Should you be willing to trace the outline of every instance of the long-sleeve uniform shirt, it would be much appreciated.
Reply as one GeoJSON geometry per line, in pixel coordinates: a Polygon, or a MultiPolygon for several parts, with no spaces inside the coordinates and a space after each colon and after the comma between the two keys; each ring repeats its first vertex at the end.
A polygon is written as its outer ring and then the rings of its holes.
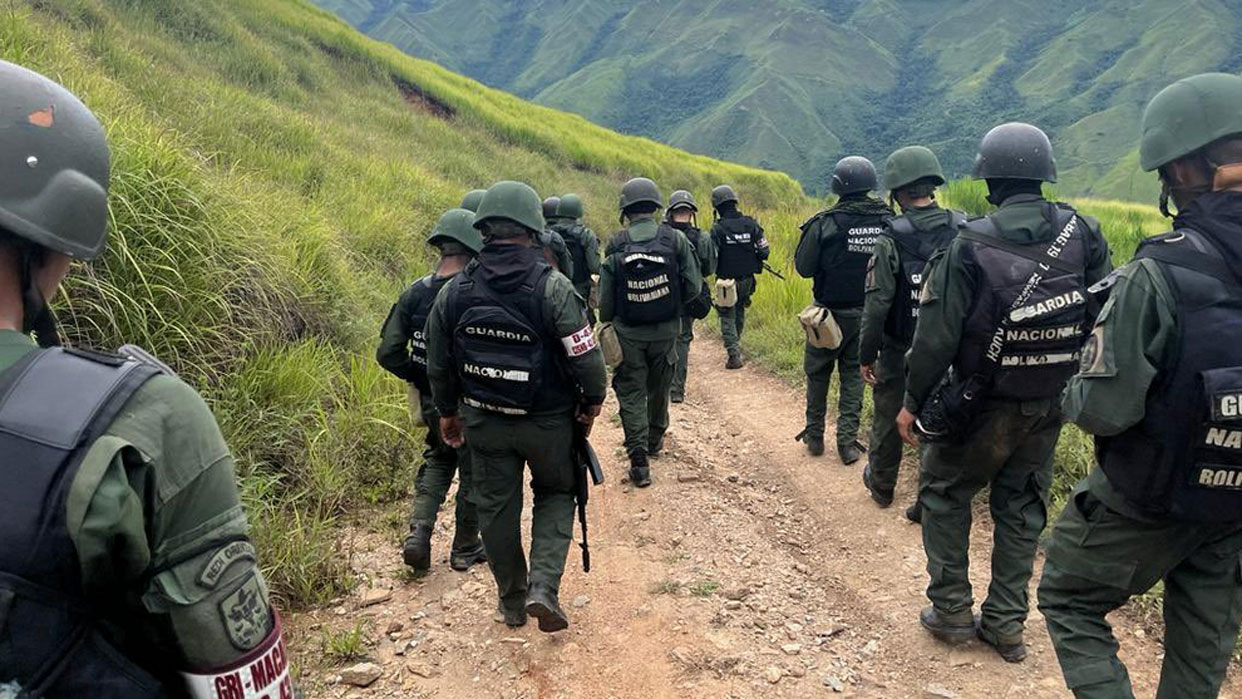
{"type": "MultiPolygon", "coordinates": [[[[681,314],[667,321],[649,325],[627,325],[617,315],[616,280],[619,262],[615,254],[619,249],[615,235],[608,245],[605,259],[601,268],[600,295],[600,319],[605,322],[613,322],[618,332],[638,341],[674,340],[681,331],[681,314]]],[[[677,231],[677,260],[680,272],[681,297],[684,302],[699,294],[702,284],[702,278],[696,253],[684,234],[677,231]]],[[[654,219],[643,219],[633,223],[628,229],[630,240],[637,242],[645,242],[656,238],[659,225],[654,219]]]]}

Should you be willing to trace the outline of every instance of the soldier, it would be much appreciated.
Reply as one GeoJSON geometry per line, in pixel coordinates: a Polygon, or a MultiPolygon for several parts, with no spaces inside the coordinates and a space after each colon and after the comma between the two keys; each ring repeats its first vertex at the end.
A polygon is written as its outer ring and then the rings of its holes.
{"type": "Polygon", "coordinates": [[[572,534],[575,505],[575,472],[572,457],[575,419],[589,432],[607,393],[605,367],[582,303],[569,280],[546,264],[534,241],[545,228],[538,196],[527,184],[502,181],[488,189],[474,220],[486,243],[479,256],[445,286],[435,301],[428,323],[428,373],[444,441],[456,448],[470,441],[473,471],[472,493],[492,571],[498,585],[499,609],[509,627],[524,626],[528,614],[537,617],[541,632],[564,630],[569,623],[559,604],[559,587],[572,534]],[[520,532],[524,467],[529,464],[534,495],[529,571],[520,532]]]}
{"type": "Polygon", "coordinates": [[[1027,656],[1022,634],[1029,609],[1027,589],[1038,539],[1045,525],[1054,450],[1061,427],[1059,393],[1075,369],[1085,333],[1093,320],[1086,289],[1106,276],[1111,268],[1108,248],[1096,221],[1043,198],[1042,183],[1055,181],[1056,169],[1047,135],[1030,124],[1010,123],[993,128],[981,141],[973,175],[988,182],[988,200],[999,208],[989,216],[968,221],[947,248],[932,261],[930,274],[921,291],[920,317],[907,361],[906,397],[897,422],[904,440],[913,446],[916,415],[924,435],[934,440],[923,452],[919,496],[923,509],[923,538],[930,578],[927,594],[933,605],[922,611],[920,621],[934,636],[952,643],[978,636],[1009,662],[1019,662],[1027,656]],[[967,567],[973,496],[990,485],[989,505],[995,525],[990,587],[977,628],[967,567]]]}
{"type": "MultiPolygon", "coordinates": [[[[703,233],[697,226],[697,206],[693,195],[685,190],[677,190],[670,195],[665,223],[683,233],[692,246],[699,265],[701,276],[705,278],[715,273],[717,260],[717,254],[711,237],[703,233]]],[[[678,357],[670,392],[671,403],[684,403],[688,370],[688,357],[690,345],[694,338],[693,329],[695,318],[690,309],[691,305],[683,305],[681,330],[678,340],[678,357]]],[[[710,293],[705,288],[704,292],[710,299],[710,293]]]]}
{"type": "MultiPolygon", "coordinates": [[[[566,194],[561,197],[557,212],[557,221],[551,225],[552,229],[561,236],[567,246],[573,269],[571,280],[576,290],[583,299],[592,299],[592,288],[600,276],[601,264],[598,236],[581,222],[584,215],[583,205],[579,196],[575,194],[566,194]]],[[[588,302],[588,315],[593,326],[596,315],[594,307],[588,302]]]]}
{"type": "Polygon", "coordinates": [[[832,191],[840,198],[833,207],[814,216],[801,226],[802,235],[795,254],[795,268],[800,275],[814,280],[813,292],[816,305],[829,309],[842,332],[842,341],[836,349],[819,348],[805,344],[804,367],[807,377],[806,427],[799,436],[813,457],[824,454],[824,434],[829,386],[835,366],[840,384],[836,438],[839,457],[844,465],[856,463],[867,450],[858,440],[864,388],[859,369],[859,331],[865,296],[867,267],[877,238],[892,212],[888,206],[870,195],[877,185],[876,171],[869,159],[851,155],[839,161],[834,168],[832,191]]]}
{"type": "Polygon", "coordinates": [[[439,417],[435,410],[427,373],[426,325],[434,300],[441,289],[466,266],[483,247],[482,237],[473,226],[474,213],[464,209],[454,209],[441,216],[427,243],[437,248],[440,255],[435,271],[410,285],[392,308],[383,327],[376,359],[384,368],[407,383],[411,411],[416,411],[421,425],[426,425],[424,460],[416,475],[414,500],[410,516],[410,529],[403,546],[403,560],[417,573],[427,572],[431,564],[431,539],[438,512],[446,497],[455,473],[460,474],[456,510],[456,527],[450,555],[450,565],[454,570],[466,571],[474,564],[487,561],[479,534],[477,513],[470,494],[470,449],[455,449],[445,444],[439,432],[439,417]]]}
{"type": "Polygon", "coordinates": [[[715,187],[711,194],[715,220],[709,235],[718,255],[716,274],[718,281],[731,281],[736,284],[737,303],[729,308],[717,307],[724,344],[728,355],[726,369],[740,369],[745,365],[740,348],[740,339],[744,329],[746,309],[750,306],[756,287],[756,275],[763,273],[763,265],[770,255],[769,245],[761,225],[754,219],[738,210],[738,198],[733,188],[726,184],[715,187]]]}
{"type": "MultiPolygon", "coordinates": [[[[861,324],[859,352],[862,381],[872,386],[874,407],[869,463],[863,473],[863,481],[873,500],[882,508],[891,505],[902,456],[902,442],[895,423],[905,394],[905,354],[913,337],[918,315],[918,297],[927,262],[956,235],[957,229],[966,219],[965,214],[940,208],[935,197],[936,188],[945,182],[940,164],[932,151],[922,146],[908,146],[893,153],[886,162],[884,180],[893,200],[901,207],[902,215],[889,220],[877,240],[867,279],[866,299],[861,324]]],[[[905,515],[914,522],[921,520],[917,498],[905,515]]]]}
{"type": "Polygon", "coordinates": [[[268,672],[246,675],[256,695],[293,696],[279,618],[271,605],[238,496],[234,463],[213,416],[199,395],[161,364],[132,347],[126,353],[138,359],[58,347],[56,323],[46,300],[56,294],[74,259],[93,260],[105,248],[110,157],[103,128],[87,108],[60,85],[16,65],[0,62],[0,315],[0,450],[6,470],[0,509],[0,635],[0,694],[11,696],[118,698],[184,696],[200,699],[219,697],[218,686],[241,688],[238,672],[254,663],[268,672]]]}
{"type": "Polygon", "coordinates": [[[1242,555],[1242,466],[1238,395],[1242,386],[1242,77],[1207,73],[1179,81],[1157,94],[1143,113],[1140,158],[1144,170],[1157,170],[1163,186],[1162,210],[1171,196],[1177,210],[1173,233],[1146,240],[1134,260],[1098,287],[1113,287],[1083,354],[1080,373],[1069,382],[1062,404],[1066,417],[1097,437],[1098,467],[1078,484],[1051,534],[1038,598],[1068,686],[1079,699],[1134,697],[1106,615],[1162,580],[1164,584],[1165,655],[1157,698],[1216,698],[1235,647],[1242,610],[1239,560],[1242,555]]]}
{"type": "Polygon", "coordinates": [[[480,189],[476,189],[468,192],[463,198],[459,208],[474,212],[476,212],[481,201],[487,190],[480,189]]]}
{"type": "Polygon", "coordinates": [[[542,201],[542,211],[547,227],[536,242],[543,248],[546,262],[571,280],[575,274],[571,253],[565,241],[559,233],[552,228],[553,224],[559,221],[556,213],[559,207],[560,201],[559,197],[549,197],[542,201]]]}
{"type": "Polygon", "coordinates": [[[648,457],[660,454],[668,424],[669,391],[677,358],[677,339],[681,329],[682,302],[700,291],[702,280],[692,246],[680,231],[657,222],[656,216],[664,201],[655,183],[645,178],[633,178],[623,186],[619,203],[625,228],[612,236],[606,251],[600,282],[600,318],[605,322],[612,322],[623,352],[623,362],[614,370],[613,385],[619,402],[627,453],[630,461],[629,478],[637,488],[651,485],[648,457]]]}

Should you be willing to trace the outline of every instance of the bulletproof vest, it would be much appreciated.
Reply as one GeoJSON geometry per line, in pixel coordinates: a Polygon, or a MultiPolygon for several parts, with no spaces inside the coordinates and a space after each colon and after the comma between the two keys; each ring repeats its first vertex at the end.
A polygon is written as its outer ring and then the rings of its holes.
{"type": "Polygon", "coordinates": [[[407,326],[413,330],[410,341],[413,383],[423,395],[430,395],[431,388],[427,373],[427,359],[426,326],[438,292],[452,277],[437,277],[433,273],[415,282],[412,288],[411,304],[408,310],[407,326]]]}
{"type": "Polygon", "coordinates": [[[617,316],[627,325],[648,325],[668,321],[679,317],[682,303],[681,294],[680,267],[678,256],[678,231],[662,223],[652,239],[640,242],[632,240],[628,230],[619,232],[614,254],[617,264],[615,279],[615,293],[617,316]]]}
{"type": "Polygon", "coordinates": [[[1230,522],[1242,520],[1242,283],[1225,264],[1213,244],[1202,234],[1186,229],[1145,241],[1135,257],[1155,259],[1175,298],[1177,333],[1173,364],[1165,369],[1148,392],[1144,420],[1116,437],[1097,439],[1097,457],[1111,485],[1134,506],[1153,517],[1193,521],[1230,522]]]}
{"type": "Polygon", "coordinates": [[[560,233],[566,245],[573,264],[573,275],[571,280],[576,287],[591,282],[589,269],[587,265],[587,253],[584,238],[587,229],[581,224],[575,223],[568,224],[558,224],[552,228],[560,233]]]}
{"type": "Polygon", "coordinates": [[[1084,337],[1091,321],[1085,275],[1087,244],[1085,225],[1072,209],[1049,202],[1046,210],[1055,235],[1049,240],[1026,245],[1004,240],[990,217],[968,221],[957,235],[963,242],[964,260],[973,261],[980,277],[954,365],[960,376],[992,372],[990,397],[1005,400],[1037,400],[1059,396],[1067,380],[1076,372],[1084,337]]]}
{"type": "Polygon", "coordinates": [[[453,343],[456,369],[461,381],[464,403],[487,411],[513,415],[557,411],[572,405],[575,396],[560,354],[560,340],[551,329],[543,309],[546,285],[553,269],[545,264],[533,264],[517,289],[501,292],[490,288],[483,277],[481,264],[477,259],[468,265],[452,294],[447,300],[446,315],[447,326],[453,329],[453,343]]]}
{"type": "Polygon", "coordinates": [[[166,697],[177,681],[175,675],[156,679],[154,668],[161,666],[152,653],[122,644],[115,623],[109,622],[126,590],[88,596],[82,587],[78,553],[69,532],[66,514],[68,492],[89,447],[104,434],[132,395],[160,369],[118,357],[57,348],[33,351],[0,374],[0,441],[5,487],[0,490],[0,637],[0,682],[16,681],[25,690],[20,696],[127,698],[166,697]]]}
{"type": "Polygon", "coordinates": [[[895,297],[885,321],[885,332],[891,337],[902,340],[907,347],[912,341],[919,313],[919,298],[927,263],[936,253],[948,245],[956,235],[958,227],[967,221],[965,215],[954,211],[944,211],[945,221],[930,230],[918,231],[908,217],[903,216],[891,220],[884,234],[892,239],[897,249],[900,266],[895,297]]]}
{"type": "Polygon", "coordinates": [[[877,215],[860,215],[839,211],[828,214],[834,221],[838,234],[821,240],[820,257],[813,283],[813,295],[819,305],[830,309],[843,308],[856,308],[864,306],[867,269],[877,236],[883,232],[887,216],[877,215]]]}
{"type": "Polygon", "coordinates": [[[723,234],[720,238],[720,248],[718,252],[717,277],[721,279],[738,279],[758,274],[762,268],[762,261],[758,254],[757,246],[759,231],[758,223],[746,215],[735,218],[723,218],[716,221],[715,225],[719,227],[723,234]]]}

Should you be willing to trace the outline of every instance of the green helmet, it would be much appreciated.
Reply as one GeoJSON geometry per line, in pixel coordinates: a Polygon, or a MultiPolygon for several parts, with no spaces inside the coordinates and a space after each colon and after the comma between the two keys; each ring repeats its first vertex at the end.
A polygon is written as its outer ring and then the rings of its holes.
{"type": "Polygon", "coordinates": [[[458,208],[449,210],[439,220],[428,239],[428,243],[435,246],[439,246],[448,243],[458,243],[473,253],[478,254],[482,249],[484,244],[480,232],[472,226],[476,214],[466,209],[458,208]]]}
{"type": "Polygon", "coordinates": [[[902,148],[891,154],[885,163],[884,184],[892,192],[922,180],[929,180],[937,186],[944,184],[945,180],[941,166],[935,154],[928,148],[916,145],[902,148]]]}
{"type": "Polygon", "coordinates": [[[570,193],[560,197],[560,204],[556,213],[559,217],[574,219],[581,219],[584,215],[584,209],[581,199],[578,195],[570,193]]]}
{"type": "Polygon", "coordinates": [[[696,212],[698,211],[696,200],[690,192],[686,190],[677,190],[670,195],[668,209],[671,211],[680,208],[688,208],[696,212]]]}
{"type": "Polygon", "coordinates": [[[1013,179],[1055,182],[1057,173],[1051,142],[1045,132],[1032,125],[1019,122],[1011,122],[994,127],[983,138],[978,148],[973,175],[975,179],[1013,179]]]}
{"type": "Polygon", "coordinates": [[[466,193],[459,208],[474,212],[477,212],[479,205],[487,191],[479,188],[466,193]]]}
{"type": "Polygon", "coordinates": [[[712,190],[711,197],[713,208],[718,208],[724,204],[730,202],[738,202],[738,196],[732,187],[728,185],[719,185],[712,190]]]}
{"type": "Polygon", "coordinates": [[[630,180],[623,185],[619,199],[619,207],[622,212],[633,205],[641,203],[651,203],[663,208],[663,197],[656,183],[648,178],[638,177],[630,180]]]}
{"type": "Polygon", "coordinates": [[[542,205],[542,212],[545,220],[549,220],[558,216],[557,212],[560,204],[560,197],[552,196],[543,200],[542,205]]]}
{"type": "Polygon", "coordinates": [[[834,167],[831,185],[831,191],[839,196],[868,192],[876,188],[877,184],[877,174],[873,163],[867,158],[860,156],[848,156],[838,161],[834,167]]]}
{"type": "Polygon", "coordinates": [[[62,86],[41,75],[11,63],[0,61],[0,230],[41,247],[79,259],[94,259],[104,250],[107,234],[107,206],[110,166],[110,156],[103,128],[86,106],[62,86]]]}
{"type": "Polygon", "coordinates": [[[1219,139],[1234,134],[1242,134],[1242,77],[1221,73],[1206,73],[1180,80],[1161,90],[1148,104],[1142,116],[1140,159],[1142,169],[1152,171],[1172,161],[1193,153],[1219,139]]]}
{"type": "Polygon", "coordinates": [[[546,225],[542,212],[541,202],[535,190],[525,183],[510,181],[501,181],[489,188],[481,201],[473,222],[474,228],[479,228],[490,219],[508,219],[536,233],[543,231],[546,225]]]}

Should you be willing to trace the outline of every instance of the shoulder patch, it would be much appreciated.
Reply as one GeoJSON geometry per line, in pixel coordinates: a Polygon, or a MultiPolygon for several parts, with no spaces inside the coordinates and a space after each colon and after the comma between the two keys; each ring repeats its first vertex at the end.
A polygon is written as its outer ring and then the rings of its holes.
{"type": "Polygon", "coordinates": [[[223,575],[233,563],[244,560],[257,562],[256,552],[251,542],[240,540],[231,543],[215,552],[199,575],[198,580],[203,587],[214,589],[223,575]]]}
{"type": "Polygon", "coordinates": [[[219,605],[219,610],[230,641],[237,649],[245,651],[252,649],[264,639],[268,618],[268,609],[258,577],[253,572],[235,592],[223,599],[219,605]]]}

